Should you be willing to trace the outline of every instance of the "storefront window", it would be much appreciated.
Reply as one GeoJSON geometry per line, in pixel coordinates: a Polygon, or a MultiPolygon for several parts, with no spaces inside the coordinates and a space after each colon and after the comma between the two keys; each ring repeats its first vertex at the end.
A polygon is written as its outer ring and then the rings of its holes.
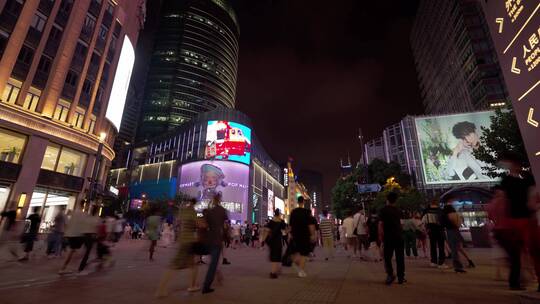
{"type": "Polygon", "coordinates": [[[77,176],[81,176],[86,162],[86,154],[75,150],[60,146],[56,145],[49,145],[46,150],[42,164],[41,168],[44,169],[54,171],[65,174],[77,176]]]}
{"type": "Polygon", "coordinates": [[[21,158],[22,152],[26,144],[27,136],[17,133],[3,129],[0,129],[0,161],[15,163],[19,163],[21,158]]]}
{"type": "Polygon", "coordinates": [[[54,171],[58,158],[58,156],[60,152],[60,146],[54,145],[49,145],[46,150],[45,153],[43,161],[41,167],[43,169],[54,171]]]}
{"type": "Polygon", "coordinates": [[[54,222],[54,217],[60,212],[64,213],[68,210],[74,210],[76,199],[76,195],[72,193],[40,188],[36,188],[32,195],[30,202],[30,207],[27,216],[34,213],[39,213],[42,218],[40,229],[40,232],[48,232],[54,222]]]}
{"type": "Polygon", "coordinates": [[[0,212],[4,210],[9,196],[10,190],[10,189],[8,186],[0,185],[0,212]]]}
{"type": "Polygon", "coordinates": [[[63,147],[58,162],[58,166],[56,171],[62,173],[70,175],[81,176],[83,171],[84,166],[86,161],[86,154],[67,148],[63,147]]]}

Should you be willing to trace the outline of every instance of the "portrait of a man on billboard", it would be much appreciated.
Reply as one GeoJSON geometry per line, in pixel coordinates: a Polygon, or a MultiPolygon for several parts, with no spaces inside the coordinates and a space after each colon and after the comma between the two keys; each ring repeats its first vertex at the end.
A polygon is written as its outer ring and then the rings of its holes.
{"type": "Polygon", "coordinates": [[[488,165],[475,157],[474,152],[481,144],[481,128],[490,128],[490,117],[495,113],[491,112],[476,112],[462,114],[416,118],[416,125],[421,155],[425,182],[429,184],[459,183],[490,182],[495,180],[487,175],[484,168],[488,165]]]}

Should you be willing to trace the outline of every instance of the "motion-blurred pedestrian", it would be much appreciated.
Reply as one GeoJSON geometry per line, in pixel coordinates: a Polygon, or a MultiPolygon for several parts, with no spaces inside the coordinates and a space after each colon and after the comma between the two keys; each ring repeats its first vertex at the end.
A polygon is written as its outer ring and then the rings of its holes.
{"type": "Polygon", "coordinates": [[[31,253],[34,247],[34,243],[38,236],[40,224],[41,224],[40,207],[34,207],[32,213],[27,217],[27,221],[24,232],[21,239],[21,243],[24,243],[24,255],[18,261],[28,261],[31,253]]]}
{"type": "Polygon", "coordinates": [[[151,208],[150,215],[146,220],[146,236],[150,242],[149,253],[149,260],[152,261],[154,260],[154,255],[157,243],[160,238],[161,222],[161,217],[157,214],[157,210],[151,208]]]}
{"type": "Polygon", "coordinates": [[[212,200],[211,208],[209,209],[207,214],[208,232],[208,246],[210,257],[211,258],[203,286],[202,291],[203,294],[210,293],[215,290],[211,288],[215,276],[218,269],[219,259],[221,255],[223,244],[223,238],[224,222],[228,219],[227,212],[221,205],[221,195],[217,194],[212,200]]]}
{"type": "Polygon", "coordinates": [[[269,256],[271,265],[270,279],[277,279],[280,272],[283,250],[282,235],[282,231],[286,228],[284,222],[282,218],[280,209],[276,208],[274,212],[274,216],[270,222],[265,226],[263,236],[264,234],[264,242],[268,245],[269,249],[269,256]]]}
{"type": "Polygon", "coordinates": [[[294,264],[293,264],[298,272],[298,276],[301,278],[307,277],[305,270],[306,257],[308,257],[311,250],[311,243],[316,241],[316,231],[314,219],[308,209],[304,208],[304,199],[301,195],[298,199],[298,207],[291,212],[290,219],[291,235],[292,237],[290,246],[294,264]]]}
{"type": "Polygon", "coordinates": [[[184,203],[184,204],[181,208],[178,216],[180,227],[178,237],[178,249],[169,267],[163,275],[157,290],[156,293],[156,297],[165,297],[168,293],[168,285],[174,274],[183,269],[190,268],[191,272],[190,286],[188,289],[189,292],[194,292],[200,290],[197,282],[198,270],[197,265],[195,262],[195,255],[201,254],[200,247],[204,245],[196,239],[196,235],[198,223],[197,216],[194,207],[197,201],[194,198],[184,203]]]}

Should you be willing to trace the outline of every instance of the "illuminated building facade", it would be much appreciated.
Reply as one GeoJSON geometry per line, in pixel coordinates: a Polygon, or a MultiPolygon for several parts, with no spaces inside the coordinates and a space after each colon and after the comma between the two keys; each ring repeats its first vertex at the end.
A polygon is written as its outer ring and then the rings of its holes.
{"type": "Polygon", "coordinates": [[[193,0],[187,1],[165,0],[161,9],[159,24],[157,28],[149,73],[147,77],[142,108],[142,115],[137,134],[137,141],[151,138],[156,135],[169,131],[193,118],[199,113],[210,111],[219,108],[234,108],[235,103],[239,46],[239,28],[235,13],[225,0],[193,0]]]}
{"type": "Polygon", "coordinates": [[[222,193],[222,203],[229,212],[230,220],[254,223],[262,223],[268,218],[269,210],[277,206],[284,206],[286,194],[281,181],[281,170],[278,164],[274,162],[266,152],[253,131],[251,121],[246,115],[233,109],[220,108],[213,111],[202,113],[178,127],[160,136],[134,144],[127,153],[125,165],[111,170],[109,174],[108,185],[115,187],[123,193],[121,197],[131,208],[136,209],[143,197],[153,200],[166,199],[172,200],[179,193],[198,199],[197,209],[204,208],[210,194],[222,193]],[[214,173],[223,180],[213,187],[205,186],[203,175],[207,173],[214,173]],[[226,147],[219,153],[220,147],[226,147]],[[236,149],[240,144],[242,149],[236,149]]]}
{"type": "Polygon", "coordinates": [[[103,176],[115,155],[112,147],[120,122],[134,57],[133,47],[137,40],[139,31],[144,21],[144,1],[120,0],[49,0],[33,1],[8,0],[0,2],[0,210],[18,207],[20,218],[31,212],[40,212],[46,223],[58,210],[76,208],[87,195],[90,177],[103,176]],[[100,168],[93,173],[96,163],[100,168]]]}
{"type": "Polygon", "coordinates": [[[507,92],[486,21],[482,11],[480,1],[472,0],[451,0],[443,1],[421,0],[410,39],[414,57],[421,94],[425,108],[426,114],[437,114],[474,111],[488,109],[500,106],[507,102],[507,92]]]}

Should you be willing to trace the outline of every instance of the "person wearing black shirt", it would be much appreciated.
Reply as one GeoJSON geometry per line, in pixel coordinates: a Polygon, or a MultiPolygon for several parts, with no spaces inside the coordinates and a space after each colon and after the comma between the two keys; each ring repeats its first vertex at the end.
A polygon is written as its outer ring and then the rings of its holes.
{"type": "Polygon", "coordinates": [[[291,252],[294,256],[293,260],[297,267],[299,267],[298,272],[298,276],[302,278],[306,277],[305,268],[305,258],[311,253],[311,243],[315,241],[315,222],[308,209],[304,209],[304,199],[301,195],[298,199],[298,207],[291,212],[290,219],[291,234],[292,238],[291,248],[291,252]]]}
{"type": "Polygon", "coordinates": [[[444,228],[441,223],[441,220],[443,215],[437,199],[433,199],[431,202],[430,207],[426,210],[422,220],[427,230],[430,245],[431,267],[445,268],[445,241],[444,228]]]}
{"type": "Polygon", "coordinates": [[[33,250],[34,243],[37,238],[41,221],[41,218],[39,214],[40,209],[39,207],[35,207],[32,214],[28,216],[27,221],[29,221],[26,228],[21,241],[25,244],[24,250],[25,254],[19,261],[28,261],[30,252],[33,250]]]}
{"type": "Polygon", "coordinates": [[[405,275],[404,252],[404,242],[402,234],[402,228],[401,223],[402,213],[400,209],[395,206],[398,197],[397,193],[392,192],[387,195],[387,205],[380,210],[379,217],[379,239],[382,241],[383,245],[385,268],[387,275],[386,284],[389,285],[393,283],[396,278],[393,271],[392,260],[394,253],[396,257],[396,263],[398,283],[402,284],[406,282],[405,275]]]}
{"type": "Polygon", "coordinates": [[[208,224],[207,241],[208,250],[211,258],[203,285],[202,292],[203,294],[210,293],[214,291],[211,287],[216,273],[219,260],[223,247],[224,227],[225,221],[228,220],[226,209],[220,205],[221,197],[218,193],[212,200],[212,207],[207,212],[207,217],[206,219],[208,224]]]}
{"type": "Polygon", "coordinates": [[[448,203],[443,209],[443,225],[446,230],[447,238],[450,248],[453,261],[453,266],[456,273],[463,273],[467,272],[463,269],[463,265],[460,260],[459,253],[459,249],[462,245],[463,241],[459,228],[461,224],[461,220],[458,214],[453,206],[448,203]]]}
{"type": "Polygon", "coordinates": [[[281,217],[280,209],[276,208],[274,212],[274,216],[272,220],[267,223],[264,231],[266,236],[264,242],[268,245],[270,253],[270,260],[272,264],[272,269],[269,277],[275,280],[278,276],[282,259],[282,250],[283,246],[282,237],[282,231],[286,229],[285,224],[281,217]]]}

